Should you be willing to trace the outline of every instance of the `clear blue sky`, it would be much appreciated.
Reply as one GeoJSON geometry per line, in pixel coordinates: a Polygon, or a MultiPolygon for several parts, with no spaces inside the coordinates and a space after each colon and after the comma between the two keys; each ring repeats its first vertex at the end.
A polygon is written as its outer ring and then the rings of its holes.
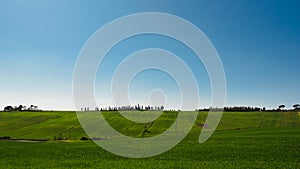
{"type": "MultiPolygon", "coordinates": [[[[1,0],[0,8],[0,109],[7,105],[34,104],[44,109],[73,109],[72,88],[72,76],[77,57],[81,48],[89,37],[97,30],[107,23],[122,16],[139,12],[163,12],[179,16],[191,22],[201,29],[211,40],[218,52],[223,63],[227,79],[227,105],[246,105],[276,107],[280,104],[284,104],[288,107],[296,103],[300,103],[300,70],[299,66],[300,60],[300,2],[296,0],[292,1],[274,0],[243,0],[239,1],[233,0],[208,0],[204,1],[198,0],[191,1],[175,0],[155,0],[147,1],[135,0],[129,1],[123,0],[117,1],[111,0],[103,1],[31,0],[25,1],[1,0]]],[[[179,43],[161,37],[151,36],[128,39],[128,44],[121,44],[107,56],[105,67],[99,69],[99,76],[95,93],[100,97],[100,104],[109,104],[101,94],[101,77],[108,76],[116,61],[120,61],[117,55],[125,56],[139,49],[147,47],[160,47],[171,51],[179,55],[188,62],[184,57],[190,55],[187,49],[176,47],[179,43]]],[[[175,92],[178,88],[173,84],[168,88],[171,78],[163,74],[158,77],[155,71],[142,73],[134,79],[131,87],[139,89],[140,93],[155,87],[164,88],[172,95],[173,87],[175,92]],[[148,81],[149,86],[143,88],[141,84],[146,83],[144,76],[165,79],[165,83],[154,84],[148,81]]],[[[200,85],[201,103],[203,107],[209,106],[209,82],[201,63],[192,63],[188,63],[193,71],[198,74],[197,80],[200,85]]],[[[138,93],[132,93],[134,98],[142,103],[146,103],[138,93]]]]}

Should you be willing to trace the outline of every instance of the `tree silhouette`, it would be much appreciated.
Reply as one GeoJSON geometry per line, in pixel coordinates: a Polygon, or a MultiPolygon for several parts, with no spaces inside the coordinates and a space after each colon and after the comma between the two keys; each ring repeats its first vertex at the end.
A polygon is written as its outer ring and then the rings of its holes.
{"type": "Polygon", "coordinates": [[[4,111],[13,111],[13,107],[11,106],[6,106],[4,109],[4,111]]]}
{"type": "Polygon", "coordinates": [[[299,109],[300,108],[300,104],[296,104],[294,105],[293,106],[294,109],[299,109]]]}
{"type": "Polygon", "coordinates": [[[23,105],[19,105],[18,110],[21,111],[22,111],[24,106],[23,105]]]}
{"type": "Polygon", "coordinates": [[[281,110],[285,108],[285,105],[280,105],[278,108],[281,110]]]}

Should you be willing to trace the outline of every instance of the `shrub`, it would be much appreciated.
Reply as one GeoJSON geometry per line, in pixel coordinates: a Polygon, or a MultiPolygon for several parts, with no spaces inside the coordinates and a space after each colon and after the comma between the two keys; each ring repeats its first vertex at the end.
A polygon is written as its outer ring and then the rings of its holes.
{"type": "Polygon", "coordinates": [[[80,140],[90,140],[86,137],[81,137],[80,140]]]}
{"type": "Polygon", "coordinates": [[[9,136],[2,136],[4,137],[0,137],[0,139],[10,140],[12,138],[9,136]]]}

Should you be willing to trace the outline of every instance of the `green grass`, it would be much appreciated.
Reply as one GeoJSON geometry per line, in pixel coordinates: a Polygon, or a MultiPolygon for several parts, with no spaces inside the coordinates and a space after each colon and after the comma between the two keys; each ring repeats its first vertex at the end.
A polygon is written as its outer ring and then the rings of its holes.
{"type": "Polygon", "coordinates": [[[64,137],[72,139],[79,139],[83,136],[86,136],[79,123],[76,114],[73,112],[0,112],[0,136],[11,136],[12,138],[23,139],[53,139],[55,135],[55,137],[64,137]]]}
{"type": "MultiPolygon", "coordinates": [[[[79,123],[75,112],[0,112],[0,136],[11,136],[12,138],[23,139],[47,139],[51,140],[55,137],[64,137],[73,140],[79,140],[81,137],[86,136],[79,123]]],[[[289,126],[300,126],[300,118],[297,112],[225,112],[219,125],[217,130],[231,130],[238,129],[261,128],[269,128],[289,126]]],[[[143,124],[139,123],[135,123],[126,119],[116,112],[106,112],[102,114],[112,126],[118,131],[124,134],[134,137],[141,137],[145,125],[150,132],[147,136],[152,136],[163,132],[174,122],[177,112],[164,112],[159,118],[152,122],[143,124]]],[[[198,132],[202,129],[197,126],[198,123],[204,124],[208,112],[200,112],[196,122],[191,132],[198,132]]]]}
{"type": "MultiPolygon", "coordinates": [[[[27,143],[8,141],[0,141],[0,168],[300,168],[300,118],[297,112],[225,112],[217,130],[209,140],[202,144],[197,143],[201,128],[196,125],[204,122],[207,115],[207,112],[200,112],[197,121],[188,136],[179,144],[171,150],[160,155],[144,159],[132,159],[116,156],[100,148],[91,141],[77,141],[85,134],[81,128],[74,112],[0,112],[0,136],[10,136],[14,138],[26,138],[31,139],[36,138],[51,139],[55,136],[60,135],[68,137],[76,141],[68,142],[60,142],[54,141],[34,143],[27,143]]],[[[151,132],[148,136],[155,135],[162,132],[170,126],[176,116],[175,112],[169,112],[162,114],[160,118],[151,123],[141,124],[137,124],[127,120],[116,113],[112,112],[107,112],[104,116],[114,128],[128,135],[136,137],[140,137],[145,124],[151,132]]]]}

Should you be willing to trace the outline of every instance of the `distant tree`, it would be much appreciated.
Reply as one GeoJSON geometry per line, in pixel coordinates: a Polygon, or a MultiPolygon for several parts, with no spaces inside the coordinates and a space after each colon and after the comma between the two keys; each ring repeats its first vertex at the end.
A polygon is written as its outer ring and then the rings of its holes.
{"type": "Polygon", "coordinates": [[[38,106],[31,105],[29,108],[30,111],[38,111],[38,106]]]}
{"type": "Polygon", "coordinates": [[[13,111],[15,109],[11,106],[6,106],[4,109],[4,111],[13,111]]]}
{"type": "Polygon", "coordinates": [[[281,110],[285,108],[285,105],[280,105],[278,108],[281,110]]]}
{"type": "Polygon", "coordinates": [[[296,104],[294,105],[293,106],[294,109],[299,109],[300,108],[300,104],[296,104]]]}
{"type": "Polygon", "coordinates": [[[23,105],[19,105],[18,110],[21,111],[23,110],[24,106],[23,105]]]}

